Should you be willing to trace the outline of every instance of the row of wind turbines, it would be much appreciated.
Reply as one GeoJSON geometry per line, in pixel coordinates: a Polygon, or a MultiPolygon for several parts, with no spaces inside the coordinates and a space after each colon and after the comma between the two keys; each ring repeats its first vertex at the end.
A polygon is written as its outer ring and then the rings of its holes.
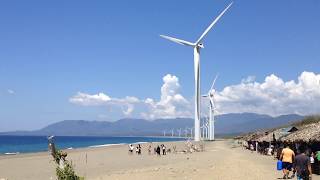
{"type": "MultiPolygon", "coordinates": [[[[213,139],[210,139],[210,130],[209,131],[210,125],[209,127],[210,120],[210,116],[214,123],[214,110],[215,112],[214,104],[214,96],[211,95],[210,102],[209,111],[212,110],[212,112],[210,115],[209,117],[202,118],[202,124],[200,128],[201,134],[201,139],[204,140],[214,140],[214,136],[213,135],[213,139]],[[211,103],[212,101],[213,103],[211,103]]],[[[167,130],[163,130],[163,137],[177,137],[192,138],[193,133],[194,131],[194,127],[185,127],[184,129],[182,128],[178,128],[174,129],[174,128],[167,130]]],[[[208,95],[204,95],[201,97],[208,97],[208,95]]],[[[212,94],[211,92],[210,94],[212,94]]]]}
{"type": "Polygon", "coordinates": [[[175,129],[168,130],[164,130],[163,132],[163,136],[166,137],[170,137],[168,136],[175,137],[190,137],[188,136],[192,137],[193,131],[193,126],[192,128],[188,127],[183,128],[185,129],[180,128],[175,130],[175,129]]]}
{"type": "MultiPolygon", "coordinates": [[[[175,38],[163,35],[159,35],[162,37],[169,40],[179,44],[192,47],[194,52],[194,59],[195,91],[195,99],[194,104],[195,108],[194,121],[194,140],[196,141],[200,141],[201,137],[200,116],[200,97],[201,99],[200,90],[200,50],[204,48],[203,42],[204,38],[207,34],[223,15],[231,6],[234,3],[232,2],[218,15],[202,34],[197,41],[193,43],[191,42],[175,38]]],[[[215,111],[214,95],[215,91],[212,92],[213,88],[213,86],[212,86],[208,93],[203,97],[205,97],[209,98],[210,102],[209,111],[209,125],[208,123],[209,128],[208,132],[209,136],[209,140],[214,140],[214,109],[215,111]]],[[[215,79],[213,84],[214,86],[215,81],[215,79]]]]}

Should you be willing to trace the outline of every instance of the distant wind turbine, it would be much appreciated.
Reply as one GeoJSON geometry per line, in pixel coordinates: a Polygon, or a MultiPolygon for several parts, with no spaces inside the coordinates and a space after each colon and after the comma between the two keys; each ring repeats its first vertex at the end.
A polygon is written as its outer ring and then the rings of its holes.
{"type": "Polygon", "coordinates": [[[181,133],[182,129],[181,128],[177,130],[179,138],[180,136],[181,138],[181,133]]]}
{"type": "Polygon", "coordinates": [[[216,81],[218,77],[218,75],[217,74],[207,94],[201,96],[204,97],[208,98],[210,103],[209,108],[209,140],[214,140],[215,136],[214,138],[214,112],[216,107],[215,106],[215,91],[214,86],[216,81]]]}
{"type": "Polygon", "coordinates": [[[184,130],[185,134],[185,138],[186,136],[187,138],[188,132],[187,126],[184,130]]]}
{"type": "Polygon", "coordinates": [[[183,40],[163,35],[159,35],[162,37],[169,40],[179,44],[193,47],[194,51],[194,63],[195,83],[195,120],[194,125],[195,129],[194,138],[195,141],[200,141],[200,49],[204,47],[202,42],[204,38],[210,30],[230,7],[233,3],[230,3],[214,20],[207,28],[200,37],[195,43],[193,43],[183,40]]]}
{"type": "Polygon", "coordinates": [[[190,131],[190,136],[192,139],[193,131],[193,127],[187,129],[191,130],[190,131]]]}
{"type": "Polygon", "coordinates": [[[200,127],[202,134],[202,138],[204,141],[205,137],[205,125],[203,125],[200,127]]]}

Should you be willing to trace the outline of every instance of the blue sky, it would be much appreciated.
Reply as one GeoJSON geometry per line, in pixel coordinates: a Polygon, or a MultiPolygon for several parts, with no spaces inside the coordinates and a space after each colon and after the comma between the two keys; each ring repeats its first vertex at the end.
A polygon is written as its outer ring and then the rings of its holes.
{"type": "MultiPolygon", "coordinates": [[[[99,120],[97,115],[102,114],[107,117],[101,120],[114,120],[123,116],[107,111],[105,106],[80,106],[70,102],[70,98],[79,92],[87,93],[92,95],[102,92],[111,97],[120,98],[132,96],[142,99],[150,98],[160,100],[160,88],[164,83],[162,78],[169,73],[178,77],[180,92],[189,102],[193,96],[193,58],[192,49],[172,43],[160,38],[159,34],[169,35],[194,42],[209,24],[230,2],[222,0],[194,2],[196,1],[153,1],[141,0],[137,1],[121,0],[116,1],[2,1],[0,5],[0,95],[0,131],[23,129],[36,129],[53,122],[68,119],[76,119],[99,120]]],[[[267,76],[274,74],[285,81],[296,80],[305,71],[319,73],[320,57],[320,2],[315,0],[303,1],[292,0],[276,1],[253,1],[237,0],[208,35],[204,42],[205,47],[201,55],[201,79],[203,91],[208,89],[215,74],[219,72],[220,76],[216,89],[221,92],[226,86],[238,84],[246,77],[254,76],[256,82],[263,82],[267,76]]]]}

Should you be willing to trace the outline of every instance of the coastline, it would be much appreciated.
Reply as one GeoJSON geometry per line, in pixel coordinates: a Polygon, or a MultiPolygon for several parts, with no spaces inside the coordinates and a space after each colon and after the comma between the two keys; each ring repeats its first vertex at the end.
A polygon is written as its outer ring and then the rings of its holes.
{"type": "MultiPolygon", "coordinates": [[[[86,148],[104,147],[108,146],[126,144],[146,143],[151,142],[162,142],[171,141],[181,141],[188,140],[183,137],[167,137],[159,136],[161,137],[153,136],[121,136],[117,137],[109,136],[108,137],[102,136],[56,136],[56,138],[77,138],[77,142],[72,141],[72,139],[67,140],[72,143],[64,144],[63,140],[56,141],[56,146],[61,150],[66,150],[86,148]],[[94,139],[97,138],[102,142],[94,142],[98,139],[94,139]],[[83,140],[80,138],[90,138],[83,140]],[[115,143],[115,141],[119,141],[119,143],[115,143]],[[151,141],[147,138],[151,138],[151,141]],[[90,143],[91,141],[96,143],[90,143]],[[109,143],[105,141],[111,141],[109,143]],[[129,138],[125,140],[122,139],[129,138]]],[[[20,148],[20,151],[15,150],[11,151],[9,150],[7,151],[2,149],[2,153],[0,150],[0,157],[5,156],[18,156],[16,155],[35,153],[48,152],[47,145],[48,147],[47,136],[26,136],[33,138],[33,137],[42,138],[42,141],[37,144],[38,146],[41,142],[41,147],[30,150],[30,147],[27,151],[23,149],[23,147],[20,148]]],[[[21,136],[13,136],[9,135],[8,137],[12,137],[16,138],[21,136]]],[[[8,146],[16,146],[14,145],[8,144],[8,146]]],[[[5,147],[6,143],[1,146],[5,147]]],[[[13,149],[19,149],[18,147],[16,148],[10,148],[13,149]]],[[[29,144],[28,147],[33,146],[29,144]]],[[[2,137],[6,137],[6,135],[2,136],[2,137]]]]}

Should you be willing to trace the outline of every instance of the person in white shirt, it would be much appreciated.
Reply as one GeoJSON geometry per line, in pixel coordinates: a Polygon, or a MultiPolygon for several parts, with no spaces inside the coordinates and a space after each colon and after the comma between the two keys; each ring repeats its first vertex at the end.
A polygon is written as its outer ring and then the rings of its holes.
{"type": "Polygon", "coordinates": [[[133,146],[131,143],[129,146],[129,154],[132,154],[133,152],[134,147],[133,146]]]}

